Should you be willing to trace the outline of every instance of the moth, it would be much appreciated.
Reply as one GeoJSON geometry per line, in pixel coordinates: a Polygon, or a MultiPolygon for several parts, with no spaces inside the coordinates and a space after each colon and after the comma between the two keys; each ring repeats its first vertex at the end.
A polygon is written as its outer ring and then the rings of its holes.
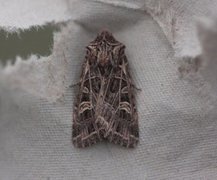
{"type": "Polygon", "coordinates": [[[122,146],[131,148],[136,146],[139,138],[138,121],[137,109],[136,108],[134,94],[135,87],[132,81],[129,70],[129,65],[124,51],[126,46],[116,40],[110,32],[103,30],[86,48],[86,54],[82,69],[81,77],[79,83],[79,92],[74,107],[72,133],[72,140],[74,145],[80,148],[87,147],[103,140],[106,140],[122,146]]]}

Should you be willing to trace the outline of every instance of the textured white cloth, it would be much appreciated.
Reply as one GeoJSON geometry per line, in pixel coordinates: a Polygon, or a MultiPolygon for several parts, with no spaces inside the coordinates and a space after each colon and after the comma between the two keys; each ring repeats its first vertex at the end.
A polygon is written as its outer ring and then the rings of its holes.
{"type": "Polygon", "coordinates": [[[215,30],[216,24],[211,20],[201,21],[198,26],[200,37],[197,33],[196,19],[203,16],[214,17],[217,9],[217,0],[206,1],[200,0],[161,0],[139,0],[135,1],[125,0],[82,0],[78,1],[48,0],[29,1],[23,0],[5,2],[1,0],[0,25],[9,31],[21,28],[27,28],[33,25],[41,25],[51,21],[59,22],[68,21],[62,30],[54,35],[54,46],[52,55],[38,59],[33,56],[27,61],[23,61],[18,58],[15,64],[0,68],[0,180],[40,180],[46,179],[55,180],[64,179],[68,180],[111,179],[165,180],[198,179],[215,180],[217,176],[217,119],[216,80],[217,76],[216,49],[217,32],[215,30]],[[102,28],[107,28],[112,32],[116,39],[126,45],[126,54],[131,67],[131,71],[135,84],[143,90],[137,93],[137,105],[139,114],[140,142],[136,149],[127,149],[111,144],[103,142],[86,149],[75,149],[71,142],[72,111],[73,101],[76,91],[68,86],[78,81],[85,54],[85,47],[96,35],[102,28]]]}

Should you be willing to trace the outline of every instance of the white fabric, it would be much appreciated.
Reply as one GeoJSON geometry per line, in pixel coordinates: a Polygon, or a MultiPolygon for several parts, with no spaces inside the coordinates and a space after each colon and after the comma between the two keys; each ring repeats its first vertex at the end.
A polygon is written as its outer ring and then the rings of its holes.
{"type": "Polygon", "coordinates": [[[215,17],[217,6],[217,1],[189,0],[178,1],[164,0],[139,0],[135,1],[123,0],[100,0],[58,1],[40,0],[36,2],[24,0],[6,2],[0,1],[3,5],[0,11],[0,26],[9,31],[21,28],[27,28],[33,25],[41,25],[50,21],[60,22],[66,21],[67,25],[62,28],[61,32],[55,34],[53,52],[51,56],[38,59],[33,56],[26,62],[18,58],[15,64],[0,68],[0,179],[8,180],[77,179],[122,179],[126,180],[135,179],[141,180],[184,179],[208,179],[215,180],[217,176],[217,150],[216,73],[216,38],[215,24],[211,19],[201,21],[198,26],[200,37],[197,33],[196,19],[203,16],[215,17]],[[118,40],[126,45],[126,52],[135,84],[143,90],[137,93],[137,102],[139,115],[140,143],[136,149],[125,149],[115,145],[104,142],[86,149],[75,149],[71,143],[72,109],[76,91],[68,86],[74,83],[78,82],[82,64],[85,54],[85,47],[103,27],[109,29],[118,40]],[[12,10],[8,16],[9,9],[12,10]]]}

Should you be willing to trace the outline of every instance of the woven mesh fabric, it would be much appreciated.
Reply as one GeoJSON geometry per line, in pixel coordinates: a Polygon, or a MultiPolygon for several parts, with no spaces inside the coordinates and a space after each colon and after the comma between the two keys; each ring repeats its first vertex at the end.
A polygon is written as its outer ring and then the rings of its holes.
{"type": "MultiPolygon", "coordinates": [[[[215,95],[211,96],[206,88],[200,88],[207,82],[202,80],[202,74],[191,70],[185,72],[192,72],[188,82],[180,77],[180,58],[188,57],[193,58],[202,54],[201,47],[196,33],[193,29],[192,15],[207,15],[207,12],[214,12],[217,6],[215,2],[206,5],[203,1],[157,1],[103,1],[55,1],[55,3],[44,1],[39,7],[50,12],[50,17],[42,19],[38,24],[52,20],[52,14],[59,12],[53,9],[61,8],[59,17],[54,17],[57,21],[68,20],[66,25],[54,37],[53,55],[36,60],[33,56],[27,61],[17,61],[15,65],[6,67],[0,69],[0,180],[40,180],[46,179],[55,180],[64,179],[69,180],[112,179],[165,180],[170,179],[174,180],[189,179],[216,179],[217,175],[216,167],[217,163],[217,114],[215,110],[216,104],[215,95]],[[71,142],[72,111],[73,103],[77,90],[69,87],[73,83],[78,82],[85,53],[85,47],[96,35],[103,28],[107,28],[112,32],[116,39],[126,45],[126,53],[131,69],[131,73],[135,83],[143,91],[136,93],[139,116],[140,142],[136,149],[126,149],[109,143],[103,142],[86,149],[76,149],[71,142]],[[176,23],[171,25],[175,17],[176,23]]],[[[44,17],[41,9],[39,15],[35,12],[25,12],[29,15],[33,14],[44,17]]]]}

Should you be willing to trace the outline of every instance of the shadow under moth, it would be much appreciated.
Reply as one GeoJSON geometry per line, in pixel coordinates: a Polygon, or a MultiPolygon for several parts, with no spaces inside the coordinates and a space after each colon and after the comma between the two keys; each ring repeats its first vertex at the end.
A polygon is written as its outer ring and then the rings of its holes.
{"type": "Polygon", "coordinates": [[[85,59],[82,68],[82,72],[80,80],[78,84],[79,86],[79,92],[74,107],[73,118],[72,139],[74,146],[81,148],[89,146],[103,140],[107,140],[125,147],[135,147],[138,142],[139,137],[138,124],[138,117],[135,104],[134,93],[135,87],[131,79],[128,66],[128,62],[124,51],[125,46],[114,38],[110,32],[106,31],[102,31],[86,48],[87,48],[85,59]]]}

